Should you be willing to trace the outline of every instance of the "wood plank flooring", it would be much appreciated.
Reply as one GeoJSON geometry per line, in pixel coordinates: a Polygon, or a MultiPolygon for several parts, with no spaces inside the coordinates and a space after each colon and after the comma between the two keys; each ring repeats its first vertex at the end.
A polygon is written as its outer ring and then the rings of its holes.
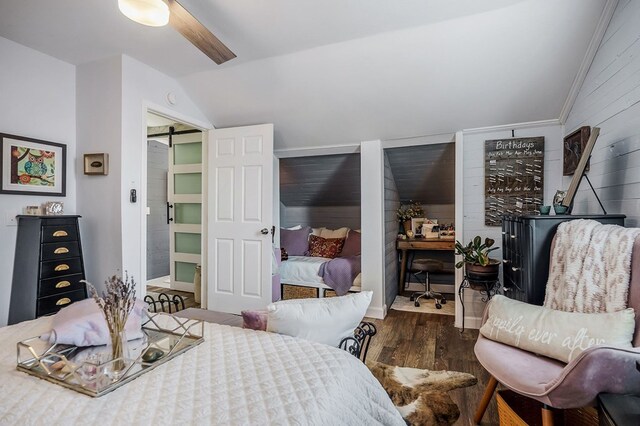
{"type": "MultiPolygon", "coordinates": [[[[476,386],[451,391],[450,395],[460,409],[461,415],[456,425],[473,425],[472,419],[477,404],[480,400],[489,376],[476,359],[473,349],[478,334],[478,330],[466,330],[462,334],[454,325],[454,317],[441,315],[390,310],[385,320],[367,319],[376,325],[378,333],[371,342],[367,359],[393,365],[435,370],[450,370],[466,372],[474,375],[479,380],[476,386]]],[[[482,425],[499,425],[495,397],[485,414],[482,425]]]]}

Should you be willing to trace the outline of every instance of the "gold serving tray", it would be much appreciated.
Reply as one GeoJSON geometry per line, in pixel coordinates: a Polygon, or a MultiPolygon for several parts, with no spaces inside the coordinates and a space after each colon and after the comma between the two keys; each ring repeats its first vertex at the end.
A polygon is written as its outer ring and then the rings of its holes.
{"type": "Polygon", "coordinates": [[[17,370],[68,388],[92,397],[100,397],[112,391],[204,342],[204,321],[176,317],[165,313],[148,314],[148,319],[143,325],[144,338],[128,341],[128,356],[111,361],[108,346],[78,347],[72,345],[50,344],[37,336],[17,343],[17,370]],[[150,349],[162,350],[163,354],[160,358],[152,362],[143,361],[143,354],[150,349]],[[113,367],[119,362],[124,362],[124,368],[116,372],[113,367]]]}

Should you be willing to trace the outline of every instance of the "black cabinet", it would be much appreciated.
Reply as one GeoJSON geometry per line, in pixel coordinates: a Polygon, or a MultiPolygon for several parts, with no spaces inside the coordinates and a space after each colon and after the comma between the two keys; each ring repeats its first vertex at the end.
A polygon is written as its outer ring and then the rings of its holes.
{"type": "Polygon", "coordinates": [[[625,215],[565,215],[541,216],[528,215],[526,216],[504,216],[502,224],[503,274],[503,287],[505,295],[514,299],[537,305],[543,305],[548,276],[551,244],[559,224],[566,221],[577,219],[590,219],[606,224],[612,224],[624,226],[625,215]]]}
{"type": "Polygon", "coordinates": [[[79,216],[18,216],[18,228],[8,324],[12,324],[54,313],[73,302],[87,298],[86,285],[80,281],[86,279],[78,223],[79,216]]]}

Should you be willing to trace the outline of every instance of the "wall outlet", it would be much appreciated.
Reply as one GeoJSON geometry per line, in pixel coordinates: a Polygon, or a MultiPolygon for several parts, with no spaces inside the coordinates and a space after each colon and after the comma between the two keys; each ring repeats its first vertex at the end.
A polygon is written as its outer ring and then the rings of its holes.
{"type": "Polygon", "coordinates": [[[17,226],[17,220],[16,215],[18,215],[14,212],[6,211],[5,214],[5,225],[8,226],[17,226]]]}

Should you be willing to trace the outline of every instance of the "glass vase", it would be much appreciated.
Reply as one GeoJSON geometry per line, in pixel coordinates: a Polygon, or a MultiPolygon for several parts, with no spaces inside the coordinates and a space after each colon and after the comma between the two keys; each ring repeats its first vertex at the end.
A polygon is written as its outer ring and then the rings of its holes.
{"type": "Polygon", "coordinates": [[[119,332],[111,334],[107,346],[107,352],[110,356],[110,360],[105,367],[104,373],[113,380],[117,380],[121,378],[127,367],[126,359],[128,358],[128,343],[126,333],[124,330],[119,332]]]}

